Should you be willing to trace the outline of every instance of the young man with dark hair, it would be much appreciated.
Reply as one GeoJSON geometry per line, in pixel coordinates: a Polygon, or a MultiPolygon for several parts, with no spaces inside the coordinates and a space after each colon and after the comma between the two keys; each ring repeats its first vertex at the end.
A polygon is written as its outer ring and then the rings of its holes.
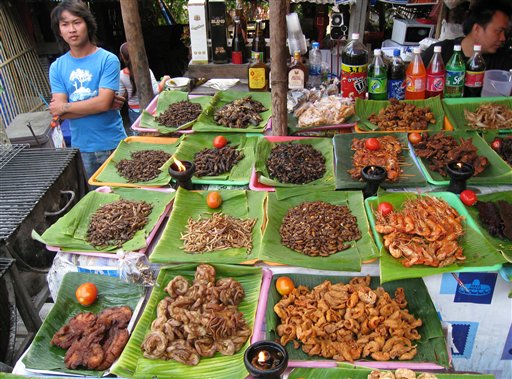
{"type": "Polygon", "coordinates": [[[486,62],[486,69],[500,69],[507,70],[512,69],[512,53],[503,48],[506,38],[506,33],[510,26],[510,22],[512,14],[512,8],[510,0],[481,0],[471,8],[468,16],[463,25],[463,31],[466,37],[462,37],[452,40],[447,40],[431,45],[422,55],[423,62],[427,65],[432,57],[434,46],[442,46],[442,58],[446,64],[453,53],[453,49],[454,45],[461,45],[463,54],[467,60],[473,55],[473,45],[481,45],[483,56],[486,62]]]}
{"type": "Polygon", "coordinates": [[[96,35],[97,27],[94,17],[86,5],[79,0],[66,0],[53,9],[51,16],[51,26],[59,42],[70,50],[50,65],[50,79],[52,98],[49,108],[52,115],[65,119],[70,119],[71,140],[73,146],[80,149],[87,177],[91,176],[108,157],[126,135],[119,110],[119,100],[115,94],[119,87],[120,63],[116,55],[96,46],[96,35]]]}

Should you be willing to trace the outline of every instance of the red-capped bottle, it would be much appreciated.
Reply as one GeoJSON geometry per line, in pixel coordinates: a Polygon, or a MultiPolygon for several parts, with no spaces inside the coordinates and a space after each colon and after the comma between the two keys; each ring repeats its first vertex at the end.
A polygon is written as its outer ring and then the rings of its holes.
{"type": "Polygon", "coordinates": [[[481,45],[474,45],[474,52],[472,56],[466,63],[466,68],[464,90],[464,97],[480,97],[482,92],[484,73],[486,68],[486,64],[481,54],[481,45]]]}
{"type": "Polygon", "coordinates": [[[431,59],[427,67],[426,98],[437,96],[443,97],[444,90],[446,77],[446,70],[441,54],[441,46],[434,46],[434,54],[431,59]]]}

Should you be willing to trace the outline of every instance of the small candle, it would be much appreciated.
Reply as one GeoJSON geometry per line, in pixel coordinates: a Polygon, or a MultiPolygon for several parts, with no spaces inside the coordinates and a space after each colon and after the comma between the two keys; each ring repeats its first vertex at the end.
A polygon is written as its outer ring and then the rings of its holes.
{"type": "Polygon", "coordinates": [[[260,341],[251,345],[246,351],[244,357],[244,363],[247,369],[253,378],[264,378],[268,379],[275,378],[280,378],[280,376],[286,369],[288,360],[288,356],[284,347],[277,343],[270,341],[260,341]]]}
{"type": "Polygon", "coordinates": [[[459,194],[466,189],[466,183],[469,178],[474,175],[474,170],[473,166],[467,163],[463,162],[451,162],[446,165],[446,172],[450,178],[450,182],[447,190],[455,194],[459,194]]]}
{"type": "Polygon", "coordinates": [[[365,198],[373,196],[377,193],[380,183],[387,178],[387,172],[383,167],[371,165],[365,167],[361,170],[361,174],[362,178],[367,182],[366,186],[363,190],[363,194],[365,198]]]}
{"type": "Polygon", "coordinates": [[[195,171],[195,166],[193,162],[187,161],[180,161],[175,158],[175,162],[169,167],[168,171],[171,177],[176,180],[177,185],[189,190],[193,189],[191,178],[195,171]]]}

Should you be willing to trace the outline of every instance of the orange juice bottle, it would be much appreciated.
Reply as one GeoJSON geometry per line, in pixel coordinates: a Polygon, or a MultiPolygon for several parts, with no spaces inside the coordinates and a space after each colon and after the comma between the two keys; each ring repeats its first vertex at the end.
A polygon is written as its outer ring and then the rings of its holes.
{"type": "Polygon", "coordinates": [[[426,70],[420,54],[420,47],[413,49],[413,59],[407,68],[406,73],[406,84],[405,99],[408,100],[421,99],[425,99],[426,95],[426,70]]]}

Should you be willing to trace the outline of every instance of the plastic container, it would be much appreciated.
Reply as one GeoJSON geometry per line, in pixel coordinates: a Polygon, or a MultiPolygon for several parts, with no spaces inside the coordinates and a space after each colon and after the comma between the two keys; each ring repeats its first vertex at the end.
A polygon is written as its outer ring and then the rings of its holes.
{"type": "Polygon", "coordinates": [[[387,71],[386,66],[382,58],[382,54],[380,49],[374,49],[374,57],[371,64],[368,67],[368,91],[370,100],[387,100],[387,71]]]}
{"type": "Polygon", "coordinates": [[[463,97],[480,97],[481,95],[483,85],[484,73],[486,68],[486,64],[481,54],[481,45],[474,45],[474,52],[471,58],[467,62],[466,64],[465,81],[463,97]]]}
{"type": "Polygon", "coordinates": [[[30,147],[49,148],[62,147],[62,145],[56,146],[53,139],[53,134],[55,130],[51,128],[52,115],[47,111],[40,111],[42,112],[21,113],[16,116],[6,129],[7,136],[12,144],[30,144],[30,147]]]}
{"type": "Polygon", "coordinates": [[[445,66],[441,54],[441,46],[434,46],[434,54],[431,59],[427,68],[426,98],[437,96],[443,97],[445,84],[446,72],[445,66]]]}
{"type": "Polygon", "coordinates": [[[388,67],[387,76],[388,74],[388,99],[394,98],[398,100],[405,100],[405,65],[401,57],[401,53],[400,49],[393,49],[393,57],[388,67]]]}
{"type": "Polygon", "coordinates": [[[165,90],[177,91],[181,91],[188,92],[188,87],[190,82],[190,78],[184,77],[176,77],[169,79],[165,84],[165,90]]]}
{"type": "Polygon", "coordinates": [[[465,70],[465,65],[463,59],[460,45],[454,45],[454,51],[448,62],[446,66],[446,75],[445,90],[444,94],[446,98],[453,98],[462,97],[463,93],[464,86],[465,70]]]}
{"type": "Polygon", "coordinates": [[[309,53],[309,79],[307,84],[309,88],[319,88],[322,81],[321,74],[322,76],[322,56],[320,51],[318,42],[312,42],[312,49],[309,53]]]}
{"type": "Polygon", "coordinates": [[[366,98],[367,86],[368,51],[362,42],[358,41],[360,37],[359,33],[353,33],[351,41],[342,49],[342,57],[341,74],[342,78],[341,83],[341,93],[343,97],[350,97],[354,98],[358,97],[364,99],[366,98]]]}
{"type": "Polygon", "coordinates": [[[481,95],[482,97],[505,96],[512,96],[512,73],[508,71],[502,70],[489,70],[485,71],[483,85],[481,95]]]}
{"type": "Polygon", "coordinates": [[[413,49],[413,58],[406,71],[406,80],[405,99],[410,100],[425,99],[426,93],[426,69],[420,55],[421,51],[419,47],[413,49]]]}

